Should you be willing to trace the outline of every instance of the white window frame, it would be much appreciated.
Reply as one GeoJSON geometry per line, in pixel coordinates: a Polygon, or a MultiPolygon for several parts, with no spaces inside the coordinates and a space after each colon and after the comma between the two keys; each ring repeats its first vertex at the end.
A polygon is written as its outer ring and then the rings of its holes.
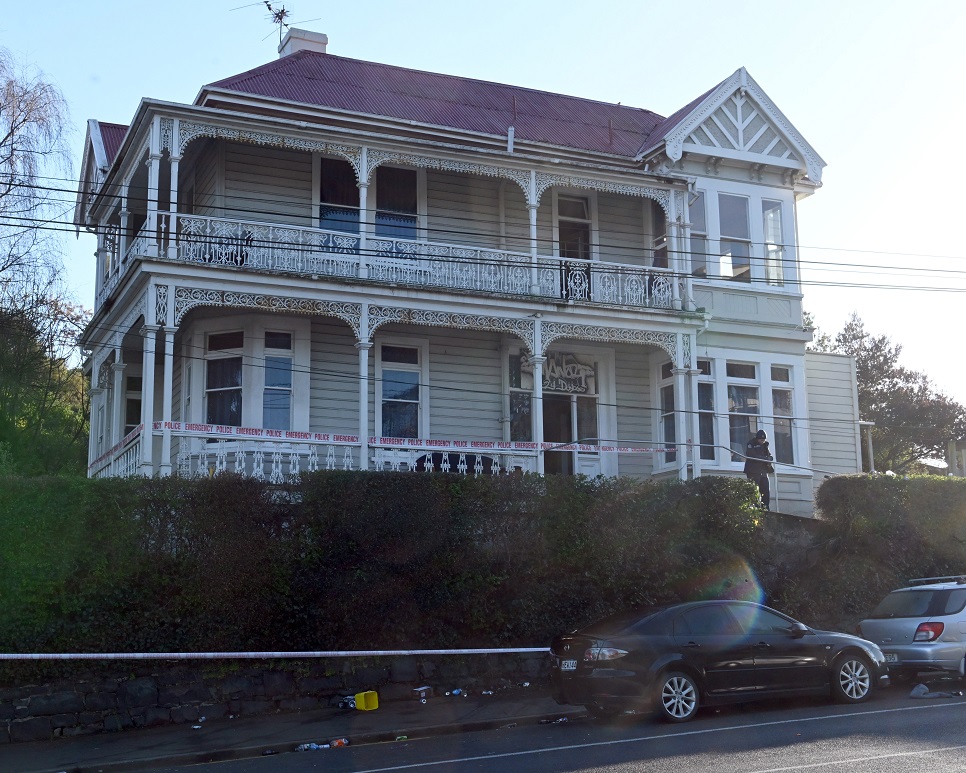
{"type": "MultiPolygon", "coordinates": [[[[728,397],[728,384],[758,387],[759,402],[758,426],[767,432],[770,442],[774,445],[775,423],[772,388],[792,391],[792,441],[793,463],[781,463],[778,472],[811,475],[802,465],[807,465],[809,436],[804,360],[797,356],[778,353],[757,353],[753,355],[745,350],[715,349],[696,358],[702,360],[710,360],[715,389],[715,436],[717,445],[730,445],[730,415],[728,397]],[[728,378],[726,366],[728,362],[756,365],[756,379],[728,378]],[[789,381],[773,381],[771,377],[772,366],[789,369],[789,381]]],[[[703,467],[741,471],[745,460],[732,460],[729,452],[721,450],[717,462],[702,460],[703,467]]]]}
{"type": "Polygon", "coordinates": [[[568,217],[562,219],[569,222],[585,222],[589,224],[590,240],[588,258],[588,263],[600,261],[599,248],[600,248],[599,229],[598,204],[596,191],[564,188],[560,189],[554,187],[552,198],[552,225],[553,257],[560,259],[560,239],[559,224],[561,218],[559,214],[559,197],[586,200],[588,209],[588,220],[568,217]]]}
{"type": "Polygon", "coordinates": [[[417,349],[419,361],[417,365],[409,365],[398,363],[386,363],[385,367],[391,370],[411,370],[419,373],[419,400],[418,435],[421,439],[430,437],[430,386],[429,339],[406,336],[387,335],[376,337],[374,341],[375,355],[374,361],[375,373],[375,420],[374,427],[376,436],[382,436],[383,376],[382,346],[386,345],[417,349]]]}
{"type": "Polygon", "coordinates": [[[771,293],[800,293],[795,239],[797,231],[795,220],[796,204],[793,192],[787,189],[721,179],[701,178],[699,191],[704,195],[708,260],[707,276],[693,275],[694,281],[701,282],[729,278],[720,276],[720,216],[718,194],[744,197],[748,199],[751,248],[751,282],[728,281],[728,292],[761,292],[764,286],[771,293]],[[764,200],[781,204],[781,224],[783,244],[782,266],[783,284],[768,284],[765,267],[765,245],[763,218],[760,214],[764,200]]]}
{"type": "Polygon", "coordinates": [[[701,279],[708,279],[711,253],[709,232],[708,195],[707,191],[700,189],[695,191],[698,196],[693,203],[689,200],[689,212],[688,219],[691,224],[689,235],[689,251],[691,271],[692,275],[701,279]],[[694,220],[691,210],[696,209],[699,200],[703,214],[704,226],[703,230],[696,230],[694,220]],[[695,257],[696,247],[693,241],[695,237],[703,240],[703,249],[699,250],[700,258],[697,262],[704,269],[698,274],[695,257]]]}
{"type": "Polygon", "coordinates": [[[698,451],[701,464],[715,466],[719,458],[719,450],[718,446],[719,430],[716,419],[718,402],[717,390],[715,384],[716,366],[713,358],[696,357],[696,362],[699,366],[703,362],[707,362],[709,367],[709,374],[700,373],[696,376],[695,399],[695,410],[697,417],[696,447],[698,451]],[[712,440],[711,449],[711,458],[705,458],[701,455],[703,447],[701,439],[701,418],[708,415],[711,417],[712,440]],[[701,409],[701,385],[710,386],[712,401],[711,410],[701,409]]]}
{"type": "MultiPolygon", "coordinates": [[[[291,430],[308,432],[311,379],[311,323],[309,319],[277,315],[230,315],[216,318],[200,320],[193,324],[185,342],[185,357],[202,363],[202,378],[194,378],[195,384],[186,384],[186,398],[184,402],[184,422],[204,423],[206,410],[206,362],[211,358],[207,350],[207,335],[239,331],[244,334],[242,353],[242,426],[257,427],[262,423],[263,396],[265,385],[265,332],[283,332],[292,334],[292,387],[291,430]]],[[[233,353],[212,352],[211,356],[238,356],[233,353]]]]}
{"type": "Polygon", "coordinates": [[[717,225],[718,235],[717,243],[718,276],[739,284],[752,284],[755,279],[755,271],[756,257],[754,247],[752,217],[752,199],[749,195],[734,193],[727,191],[718,191],[716,198],[718,213],[717,225]],[[721,226],[721,197],[727,197],[744,201],[745,215],[745,223],[747,235],[747,239],[723,233],[721,226]],[[726,275],[723,270],[724,256],[723,243],[727,241],[737,244],[744,244],[747,248],[747,279],[743,279],[744,273],[736,276],[734,272],[734,260],[732,259],[731,275],[726,275]]]}

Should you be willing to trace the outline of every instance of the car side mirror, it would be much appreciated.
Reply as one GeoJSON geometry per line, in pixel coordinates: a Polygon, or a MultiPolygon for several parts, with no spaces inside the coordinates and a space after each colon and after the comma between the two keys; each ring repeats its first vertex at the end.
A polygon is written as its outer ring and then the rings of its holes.
{"type": "Polygon", "coordinates": [[[795,622],[787,629],[791,637],[796,639],[804,637],[809,631],[808,627],[799,622],[795,622]]]}

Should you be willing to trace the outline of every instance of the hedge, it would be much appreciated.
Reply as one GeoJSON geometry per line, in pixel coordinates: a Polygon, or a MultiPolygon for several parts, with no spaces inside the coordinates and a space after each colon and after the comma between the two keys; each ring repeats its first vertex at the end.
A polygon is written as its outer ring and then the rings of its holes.
{"type": "Polygon", "coordinates": [[[731,597],[765,601],[812,624],[850,627],[888,591],[911,577],[966,572],[966,480],[848,476],[826,480],[816,498],[822,517],[816,538],[803,550],[787,548],[756,505],[756,488],[745,479],[717,477],[660,483],[561,476],[460,477],[444,474],[321,472],[305,475],[298,485],[278,486],[228,474],[207,478],[103,480],[0,478],[0,590],[0,650],[8,652],[261,651],[532,646],[621,608],[698,598],[731,597]]]}

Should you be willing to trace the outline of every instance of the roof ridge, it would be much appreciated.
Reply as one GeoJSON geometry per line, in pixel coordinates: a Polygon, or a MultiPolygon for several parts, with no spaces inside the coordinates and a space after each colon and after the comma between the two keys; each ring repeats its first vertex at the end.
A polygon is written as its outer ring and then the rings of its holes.
{"type": "Polygon", "coordinates": [[[390,69],[401,72],[414,73],[466,83],[474,83],[491,87],[495,86],[515,91],[542,95],[600,105],[636,113],[647,113],[661,120],[666,117],[649,109],[577,96],[563,93],[464,76],[454,75],[384,63],[307,50],[302,50],[290,55],[259,66],[250,70],[207,84],[202,88],[220,87],[224,84],[263,74],[305,58],[324,57],[363,65],[390,69]]]}

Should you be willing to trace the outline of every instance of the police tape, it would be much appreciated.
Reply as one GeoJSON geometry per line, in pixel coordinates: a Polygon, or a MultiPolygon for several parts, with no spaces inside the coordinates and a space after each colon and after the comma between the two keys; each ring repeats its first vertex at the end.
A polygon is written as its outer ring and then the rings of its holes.
{"type": "MultiPolygon", "coordinates": [[[[501,453],[525,451],[573,451],[591,453],[673,453],[676,449],[672,447],[648,447],[602,444],[519,441],[492,441],[464,439],[406,438],[389,436],[371,436],[366,439],[369,446],[432,452],[463,453],[501,453]]],[[[154,433],[168,431],[180,435],[213,438],[278,441],[346,445],[360,445],[360,436],[334,433],[293,430],[284,430],[184,422],[154,422],[152,426],[154,433]]]]}

